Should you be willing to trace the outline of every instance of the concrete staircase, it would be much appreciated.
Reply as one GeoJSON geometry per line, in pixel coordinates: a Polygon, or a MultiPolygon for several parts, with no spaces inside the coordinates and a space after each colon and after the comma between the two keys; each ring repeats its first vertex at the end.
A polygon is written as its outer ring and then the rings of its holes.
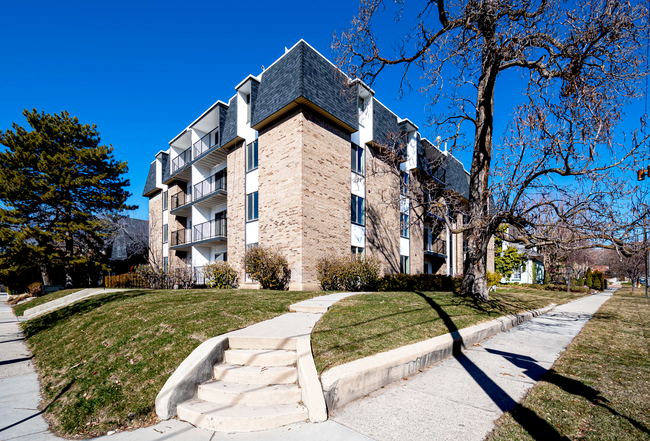
{"type": "Polygon", "coordinates": [[[230,349],[224,352],[223,363],[213,365],[213,379],[199,384],[196,397],[177,406],[177,417],[203,429],[215,431],[242,432],[263,430],[307,420],[309,416],[309,410],[301,403],[302,391],[298,383],[297,355],[294,339],[280,341],[274,338],[229,338],[230,349]]]}

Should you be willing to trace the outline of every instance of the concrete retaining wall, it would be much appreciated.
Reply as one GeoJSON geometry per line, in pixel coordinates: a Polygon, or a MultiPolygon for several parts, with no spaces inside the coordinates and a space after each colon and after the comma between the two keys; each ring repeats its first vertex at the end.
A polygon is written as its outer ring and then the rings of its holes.
{"type": "Polygon", "coordinates": [[[328,411],[331,411],[380,388],[385,385],[415,373],[421,368],[432,365],[471,345],[547,312],[557,306],[553,304],[544,308],[520,314],[502,317],[492,321],[472,326],[453,333],[440,336],[427,340],[337,366],[322,374],[321,380],[328,411]]]}

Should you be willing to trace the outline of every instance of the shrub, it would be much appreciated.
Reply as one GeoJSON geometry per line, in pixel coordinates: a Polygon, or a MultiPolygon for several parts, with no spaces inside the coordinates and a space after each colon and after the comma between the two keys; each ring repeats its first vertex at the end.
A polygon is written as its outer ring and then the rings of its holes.
{"type": "Polygon", "coordinates": [[[31,296],[36,297],[43,295],[43,284],[39,282],[35,282],[29,285],[28,286],[28,291],[31,296]]]}
{"type": "Polygon", "coordinates": [[[593,282],[592,287],[594,289],[598,290],[602,290],[604,285],[604,274],[597,270],[593,272],[592,277],[593,282]]]}
{"type": "Polygon", "coordinates": [[[290,272],[286,258],[281,255],[276,251],[262,246],[256,246],[248,249],[244,255],[245,272],[250,275],[251,279],[260,283],[262,289],[270,289],[283,290],[287,289],[290,281],[290,272]]]}
{"type": "Polygon", "coordinates": [[[222,289],[235,288],[238,286],[239,276],[235,270],[230,266],[228,262],[212,262],[207,264],[203,267],[203,271],[206,281],[206,285],[210,288],[222,289]]]}
{"type": "Polygon", "coordinates": [[[323,290],[368,291],[372,291],[376,289],[380,268],[379,261],[375,258],[358,255],[350,255],[338,257],[329,257],[318,259],[317,266],[318,279],[323,290]]]}
{"type": "Polygon", "coordinates": [[[492,272],[488,271],[487,273],[487,277],[488,287],[497,286],[495,285],[499,284],[503,276],[500,273],[496,272],[492,272]]]}
{"type": "Polygon", "coordinates": [[[592,268],[588,268],[586,274],[585,281],[585,285],[590,288],[594,287],[593,286],[593,275],[591,269],[592,268]]]}
{"type": "Polygon", "coordinates": [[[104,284],[106,288],[145,288],[146,284],[143,278],[136,273],[128,273],[124,274],[104,277],[104,284]]]}
{"type": "Polygon", "coordinates": [[[394,274],[388,274],[379,279],[378,286],[378,291],[436,291],[459,292],[462,281],[462,277],[453,278],[449,276],[443,275],[424,274],[420,275],[394,274]]]}

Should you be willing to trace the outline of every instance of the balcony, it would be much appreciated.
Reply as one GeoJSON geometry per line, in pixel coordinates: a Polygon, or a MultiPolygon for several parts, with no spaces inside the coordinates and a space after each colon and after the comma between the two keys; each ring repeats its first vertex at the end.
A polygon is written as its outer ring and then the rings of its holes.
{"type": "Polygon", "coordinates": [[[227,219],[223,218],[221,219],[213,220],[199,224],[194,226],[193,231],[193,245],[214,241],[227,241],[227,219]]]}
{"type": "Polygon", "coordinates": [[[189,216],[191,213],[191,206],[196,205],[202,207],[209,207],[227,202],[227,169],[223,169],[206,179],[193,186],[193,195],[180,191],[171,196],[171,206],[170,213],[179,216],[189,216]]]}
{"type": "Polygon", "coordinates": [[[198,141],[193,144],[193,158],[196,159],[212,148],[218,145],[219,140],[218,138],[219,132],[217,127],[205,135],[198,141]]]}
{"type": "Polygon", "coordinates": [[[183,246],[189,247],[192,241],[191,229],[182,229],[180,230],[176,230],[171,233],[171,241],[170,245],[172,248],[177,246],[176,250],[184,247],[183,246]]]}
{"type": "MultiPolygon", "coordinates": [[[[171,168],[171,175],[175,175],[185,169],[187,165],[191,162],[191,147],[180,153],[176,158],[172,159],[171,168]]],[[[186,178],[191,175],[188,169],[186,174],[185,172],[183,178],[186,178]]]]}
{"type": "Polygon", "coordinates": [[[430,244],[425,235],[424,252],[425,256],[426,255],[442,257],[446,257],[446,241],[442,238],[438,237],[432,239],[430,244]]]}
{"type": "Polygon", "coordinates": [[[428,173],[432,179],[443,185],[446,183],[446,169],[445,169],[441,166],[435,168],[429,169],[428,173]]]}

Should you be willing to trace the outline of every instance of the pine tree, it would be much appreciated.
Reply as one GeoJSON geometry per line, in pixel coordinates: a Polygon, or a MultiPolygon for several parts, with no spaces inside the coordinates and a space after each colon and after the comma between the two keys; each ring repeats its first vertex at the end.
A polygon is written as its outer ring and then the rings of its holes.
{"type": "MultiPolygon", "coordinates": [[[[125,189],[130,182],[122,177],[128,170],[127,163],[114,160],[112,146],[100,145],[100,137],[96,125],[81,124],[76,117],[71,117],[67,111],[51,115],[35,110],[22,112],[32,130],[28,131],[14,122],[12,130],[0,131],[0,144],[7,147],[0,154],[0,274],[5,280],[22,267],[29,266],[40,268],[44,284],[52,284],[52,275],[57,275],[60,282],[64,273],[66,285],[70,283],[74,275],[98,269],[102,263],[106,226],[102,218],[111,213],[135,208],[124,204],[130,193],[125,189]]],[[[75,281],[81,284],[93,283],[87,279],[75,281]]]]}
{"type": "Polygon", "coordinates": [[[585,285],[590,288],[593,288],[593,274],[590,267],[589,269],[588,267],[585,280],[585,285]]]}

